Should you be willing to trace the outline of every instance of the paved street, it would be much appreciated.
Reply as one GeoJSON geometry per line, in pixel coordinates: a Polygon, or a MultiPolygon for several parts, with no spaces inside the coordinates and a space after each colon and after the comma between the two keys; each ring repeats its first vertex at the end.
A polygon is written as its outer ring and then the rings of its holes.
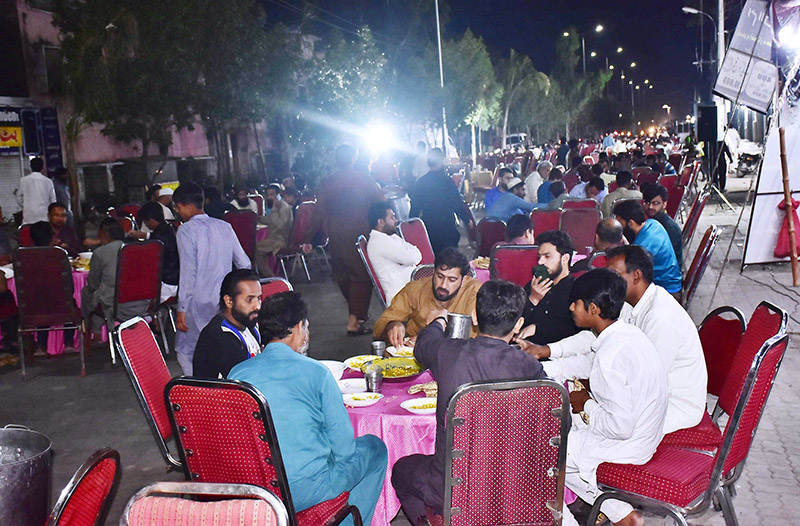
{"type": "MultiPolygon", "coordinates": [[[[178,474],[167,474],[123,367],[119,364],[112,367],[106,351],[96,348],[88,360],[88,378],[79,377],[77,357],[38,361],[30,370],[29,380],[23,384],[18,369],[0,368],[0,424],[11,423],[23,424],[52,437],[54,450],[53,501],[75,470],[93,451],[106,445],[120,451],[123,467],[122,481],[107,524],[116,524],[126,501],[133,492],[145,484],[161,480],[181,480],[178,474]]],[[[734,502],[741,524],[796,524],[796,501],[800,491],[800,449],[796,437],[800,435],[800,419],[792,418],[796,399],[794,392],[800,370],[800,358],[792,341],[765,412],[745,471],[737,486],[738,493],[734,502]]],[[[749,315],[760,300],[767,299],[788,310],[790,316],[789,329],[795,338],[800,322],[798,291],[791,288],[790,268],[787,264],[750,267],[740,274],[741,247],[747,223],[746,212],[739,232],[732,229],[739,215],[722,209],[712,199],[694,237],[699,239],[706,226],[712,223],[722,227],[722,237],[689,312],[697,324],[712,306],[734,305],[749,315]],[[734,243],[718,289],[714,288],[732,235],[734,243]]],[[[351,338],[345,337],[346,305],[328,276],[318,264],[314,269],[312,285],[295,280],[296,289],[304,294],[310,305],[311,341],[310,353],[313,357],[341,359],[367,351],[370,337],[351,338]]],[[[711,510],[690,520],[692,525],[724,525],[721,514],[711,510]]],[[[747,180],[732,181],[729,194],[738,205],[744,201],[744,193],[732,190],[746,188],[747,180]]],[[[167,360],[173,373],[179,373],[173,354],[167,360]]],[[[381,313],[374,301],[370,312],[373,320],[381,313]]],[[[648,517],[648,523],[657,524],[668,521],[648,517]]],[[[399,525],[407,521],[401,516],[393,522],[399,525]]]]}

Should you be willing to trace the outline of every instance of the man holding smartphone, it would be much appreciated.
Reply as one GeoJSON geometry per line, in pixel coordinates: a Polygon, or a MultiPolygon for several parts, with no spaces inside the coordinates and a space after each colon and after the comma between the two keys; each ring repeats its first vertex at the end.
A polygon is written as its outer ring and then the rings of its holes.
{"type": "Polygon", "coordinates": [[[544,345],[572,335],[579,331],[572,318],[569,298],[574,280],[570,275],[570,264],[574,246],[568,234],[561,231],[546,231],[536,237],[539,253],[539,265],[534,268],[534,275],[530,284],[526,285],[527,300],[523,314],[525,323],[517,339],[526,339],[530,342],[540,345],[544,345]]]}

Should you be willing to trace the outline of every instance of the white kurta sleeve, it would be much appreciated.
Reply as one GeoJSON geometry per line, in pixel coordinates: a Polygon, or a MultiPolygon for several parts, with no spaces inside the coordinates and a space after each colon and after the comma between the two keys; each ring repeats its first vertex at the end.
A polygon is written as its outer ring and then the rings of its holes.
{"type": "Polygon", "coordinates": [[[551,353],[549,358],[554,359],[589,353],[592,344],[596,340],[596,336],[589,330],[583,330],[583,331],[548,345],[551,353]]]}
{"type": "Polygon", "coordinates": [[[589,428],[603,437],[619,440],[624,440],[631,437],[636,423],[633,399],[637,394],[634,388],[637,378],[628,378],[621,372],[630,368],[615,366],[616,362],[624,358],[617,355],[610,363],[598,360],[592,373],[590,387],[593,393],[602,393],[602,397],[598,396],[598,401],[589,399],[584,406],[584,410],[589,416],[589,428]]]}

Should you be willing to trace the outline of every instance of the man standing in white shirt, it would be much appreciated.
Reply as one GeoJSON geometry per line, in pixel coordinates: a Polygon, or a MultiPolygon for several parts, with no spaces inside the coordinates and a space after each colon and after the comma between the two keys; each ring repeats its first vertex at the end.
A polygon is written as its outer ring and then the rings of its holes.
{"type": "MultiPolygon", "coordinates": [[[[609,269],[595,269],[578,278],[573,285],[571,309],[576,325],[591,330],[597,337],[592,346],[595,356],[588,378],[588,389],[580,388],[569,393],[572,412],[581,416],[573,419],[568,439],[564,484],[586,503],[592,504],[602,493],[596,482],[596,468],[603,462],[641,465],[650,460],[662,438],[668,402],[667,376],[659,365],[658,352],[641,329],[618,320],[626,296],[626,282],[619,275],[609,269]]],[[[645,524],[641,516],[626,502],[610,499],[603,502],[601,510],[615,526],[632,526],[645,524]]],[[[563,524],[570,526],[579,524],[565,506],[563,524]]]]}
{"type": "Polygon", "coordinates": [[[538,190],[543,181],[547,181],[550,173],[553,167],[552,163],[548,161],[541,161],[538,165],[537,170],[531,172],[525,180],[525,187],[526,189],[525,200],[532,203],[538,203],[538,190]]]}
{"type": "Polygon", "coordinates": [[[417,247],[405,241],[396,234],[397,220],[395,213],[388,202],[379,202],[372,205],[369,209],[368,214],[371,230],[367,246],[367,252],[380,284],[386,295],[387,308],[391,303],[392,299],[410,280],[412,272],[421,260],[421,254],[417,247]]]}
{"type": "Polygon", "coordinates": [[[21,178],[19,188],[17,192],[17,199],[23,210],[22,224],[32,224],[41,221],[48,221],[48,206],[56,200],[55,190],[52,180],[42,174],[41,171],[45,165],[41,158],[37,157],[30,160],[30,166],[32,173],[21,178]]]}

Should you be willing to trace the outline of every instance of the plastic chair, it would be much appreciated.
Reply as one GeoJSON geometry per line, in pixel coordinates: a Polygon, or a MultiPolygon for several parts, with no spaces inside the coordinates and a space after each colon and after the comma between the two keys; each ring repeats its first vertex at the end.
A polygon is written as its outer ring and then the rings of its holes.
{"type": "Polygon", "coordinates": [[[538,246],[534,245],[501,245],[496,247],[492,251],[490,261],[490,279],[502,279],[510,281],[522,287],[530,283],[533,278],[533,270],[539,263],[538,246]]]}
{"type": "Polygon", "coordinates": [[[435,258],[426,227],[422,219],[416,218],[412,218],[407,221],[401,222],[398,227],[398,231],[400,235],[404,240],[418,248],[422,256],[420,264],[433,264],[435,258]]]}
{"type": "Polygon", "coordinates": [[[530,216],[535,235],[538,235],[543,232],[548,231],[558,230],[560,225],[561,209],[553,210],[535,209],[531,212],[530,216]]]}
{"type": "Polygon", "coordinates": [[[715,225],[711,225],[706,231],[701,241],[698,246],[697,250],[688,270],[686,271],[683,282],[683,307],[687,308],[692,298],[707,267],[716,245],[719,237],[718,229],[715,225]]]}
{"type": "Polygon", "coordinates": [[[285,278],[290,279],[286,269],[286,261],[299,259],[302,263],[308,283],[311,282],[310,276],[306,259],[301,247],[304,243],[312,224],[312,219],[317,200],[313,199],[309,201],[305,201],[297,205],[295,216],[290,235],[288,245],[277,253],[278,258],[285,278]]]}
{"type": "Polygon", "coordinates": [[[587,209],[585,208],[593,209],[591,208],[599,209],[599,203],[595,199],[587,198],[567,198],[563,203],[562,208],[563,210],[570,209],[587,209]]]}
{"type": "Polygon", "coordinates": [[[282,502],[268,490],[248,484],[221,484],[186,482],[160,482],[145,487],[135,493],[127,502],[119,526],[135,526],[143,524],[150,526],[214,526],[221,524],[228,526],[288,526],[288,515],[282,502]],[[186,496],[201,498],[197,500],[188,500],[186,496]],[[221,497],[225,500],[215,500],[221,497]],[[213,500],[206,499],[214,496],[213,500]]]}
{"type": "Polygon", "coordinates": [[[711,192],[705,191],[705,192],[698,194],[690,210],[682,229],[682,241],[685,246],[689,244],[698,224],[701,215],[708,201],[711,192]]]}
{"type": "Polygon", "coordinates": [[[120,459],[118,451],[108,448],[104,448],[97,451],[86,460],[79,468],[62,491],[54,507],[46,521],[44,526],[93,526],[103,524],[120,480],[120,459]]]}
{"type": "Polygon", "coordinates": [[[258,212],[256,213],[260,216],[264,216],[264,199],[262,195],[258,193],[252,193],[248,194],[248,198],[252,199],[256,203],[258,212]]]}
{"type": "Polygon", "coordinates": [[[362,235],[357,239],[356,246],[357,250],[366,269],[372,283],[385,310],[387,305],[386,294],[371,263],[367,249],[367,239],[362,235]]]}
{"type": "Polygon", "coordinates": [[[593,249],[596,233],[597,224],[601,221],[602,217],[600,210],[596,209],[565,209],[562,213],[560,220],[559,230],[566,232],[570,237],[576,252],[588,255],[593,249]]]}
{"type": "Polygon", "coordinates": [[[447,409],[444,506],[442,516],[436,515],[429,509],[427,514],[432,524],[460,526],[487,524],[518,524],[541,525],[558,524],[563,506],[567,436],[570,419],[568,395],[564,386],[549,380],[474,383],[461,386],[451,399],[447,409]]]}
{"type": "Polygon", "coordinates": [[[172,430],[163,396],[164,390],[172,376],[159,349],[154,336],[145,320],[139,316],[117,326],[112,334],[112,338],[119,352],[149,426],[153,434],[160,452],[166,463],[168,472],[182,468],[181,462],[173,456],[166,443],[172,439],[172,430]]]}
{"type": "Polygon", "coordinates": [[[505,241],[506,225],[504,221],[492,218],[484,218],[477,224],[478,244],[478,256],[486,257],[490,256],[492,250],[496,243],[501,243],[505,241]]]}
{"type": "Polygon", "coordinates": [[[164,394],[187,480],[216,483],[251,484],[270,489],[284,503],[291,526],[321,525],[334,526],[349,515],[353,516],[355,526],[363,526],[359,510],[348,503],[349,493],[345,492],[334,498],[297,513],[294,508],[275,430],[267,401],[255,387],[244,382],[203,380],[188,378],[176,378],[167,385],[164,394]],[[230,444],[233,439],[237,442],[236,454],[232,454],[230,444]]]}
{"type": "Polygon", "coordinates": [[[262,278],[258,281],[261,285],[261,300],[263,301],[268,297],[280,293],[293,291],[293,287],[289,281],[283,278],[277,277],[271,277],[269,278],[262,278]]]}
{"type": "Polygon", "coordinates": [[[703,351],[708,374],[708,381],[707,392],[712,395],[719,396],[745,331],[746,327],[744,316],[739,309],[729,306],[724,306],[713,310],[705,317],[698,328],[698,332],[703,351]]]}
{"type": "Polygon", "coordinates": [[[258,215],[249,210],[232,210],[225,212],[223,219],[231,225],[246,255],[250,258],[251,262],[255,261],[256,232],[258,220],[258,215]]]}
{"type": "Polygon", "coordinates": [[[649,462],[641,466],[625,464],[600,464],[597,471],[597,480],[603,492],[595,501],[588,522],[594,525],[602,503],[610,498],[626,501],[658,514],[670,516],[677,524],[687,526],[685,516],[703,512],[713,503],[718,504],[728,525],[738,524],[732,501],[734,491],[732,485],[743,467],[765,405],[788,343],[788,335],[777,335],[762,344],[748,366],[733,411],[730,415],[721,445],[713,456],[707,452],[661,444],[649,462]]]}
{"type": "Polygon", "coordinates": [[[18,233],[19,247],[34,247],[30,232],[31,224],[24,224],[19,227],[18,233]]]}
{"type": "MultiPolygon", "coordinates": [[[[83,330],[84,326],[81,312],[74,299],[74,286],[67,252],[62,247],[21,247],[14,254],[13,265],[19,317],[18,340],[21,371],[24,380],[26,376],[24,344],[23,335],[43,331],[66,330],[83,330]]],[[[84,334],[83,345],[79,346],[81,376],[86,376],[84,351],[89,338],[84,334]]]]}
{"type": "MultiPolygon", "coordinates": [[[[152,315],[157,317],[162,328],[165,326],[163,316],[159,309],[161,292],[161,266],[163,258],[164,246],[162,242],[157,240],[149,240],[123,244],[120,248],[117,263],[115,293],[114,302],[110,313],[103,312],[109,335],[114,331],[114,323],[126,321],[131,318],[121,318],[119,311],[120,305],[133,302],[148,300],[147,307],[137,314],[141,316],[152,315]]],[[[112,360],[112,364],[116,364],[115,346],[112,338],[109,345],[112,360]]],[[[169,347],[166,338],[166,331],[162,329],[162,338],[165,350],[169,347]]]]}
{"type": "Polygon", "coordinates": [[[668,201],[666,207],[666,212],[671,218],[675,219],[682,204],[685,193],[685,187],[677,185],[668,190],[668,201]]]}

